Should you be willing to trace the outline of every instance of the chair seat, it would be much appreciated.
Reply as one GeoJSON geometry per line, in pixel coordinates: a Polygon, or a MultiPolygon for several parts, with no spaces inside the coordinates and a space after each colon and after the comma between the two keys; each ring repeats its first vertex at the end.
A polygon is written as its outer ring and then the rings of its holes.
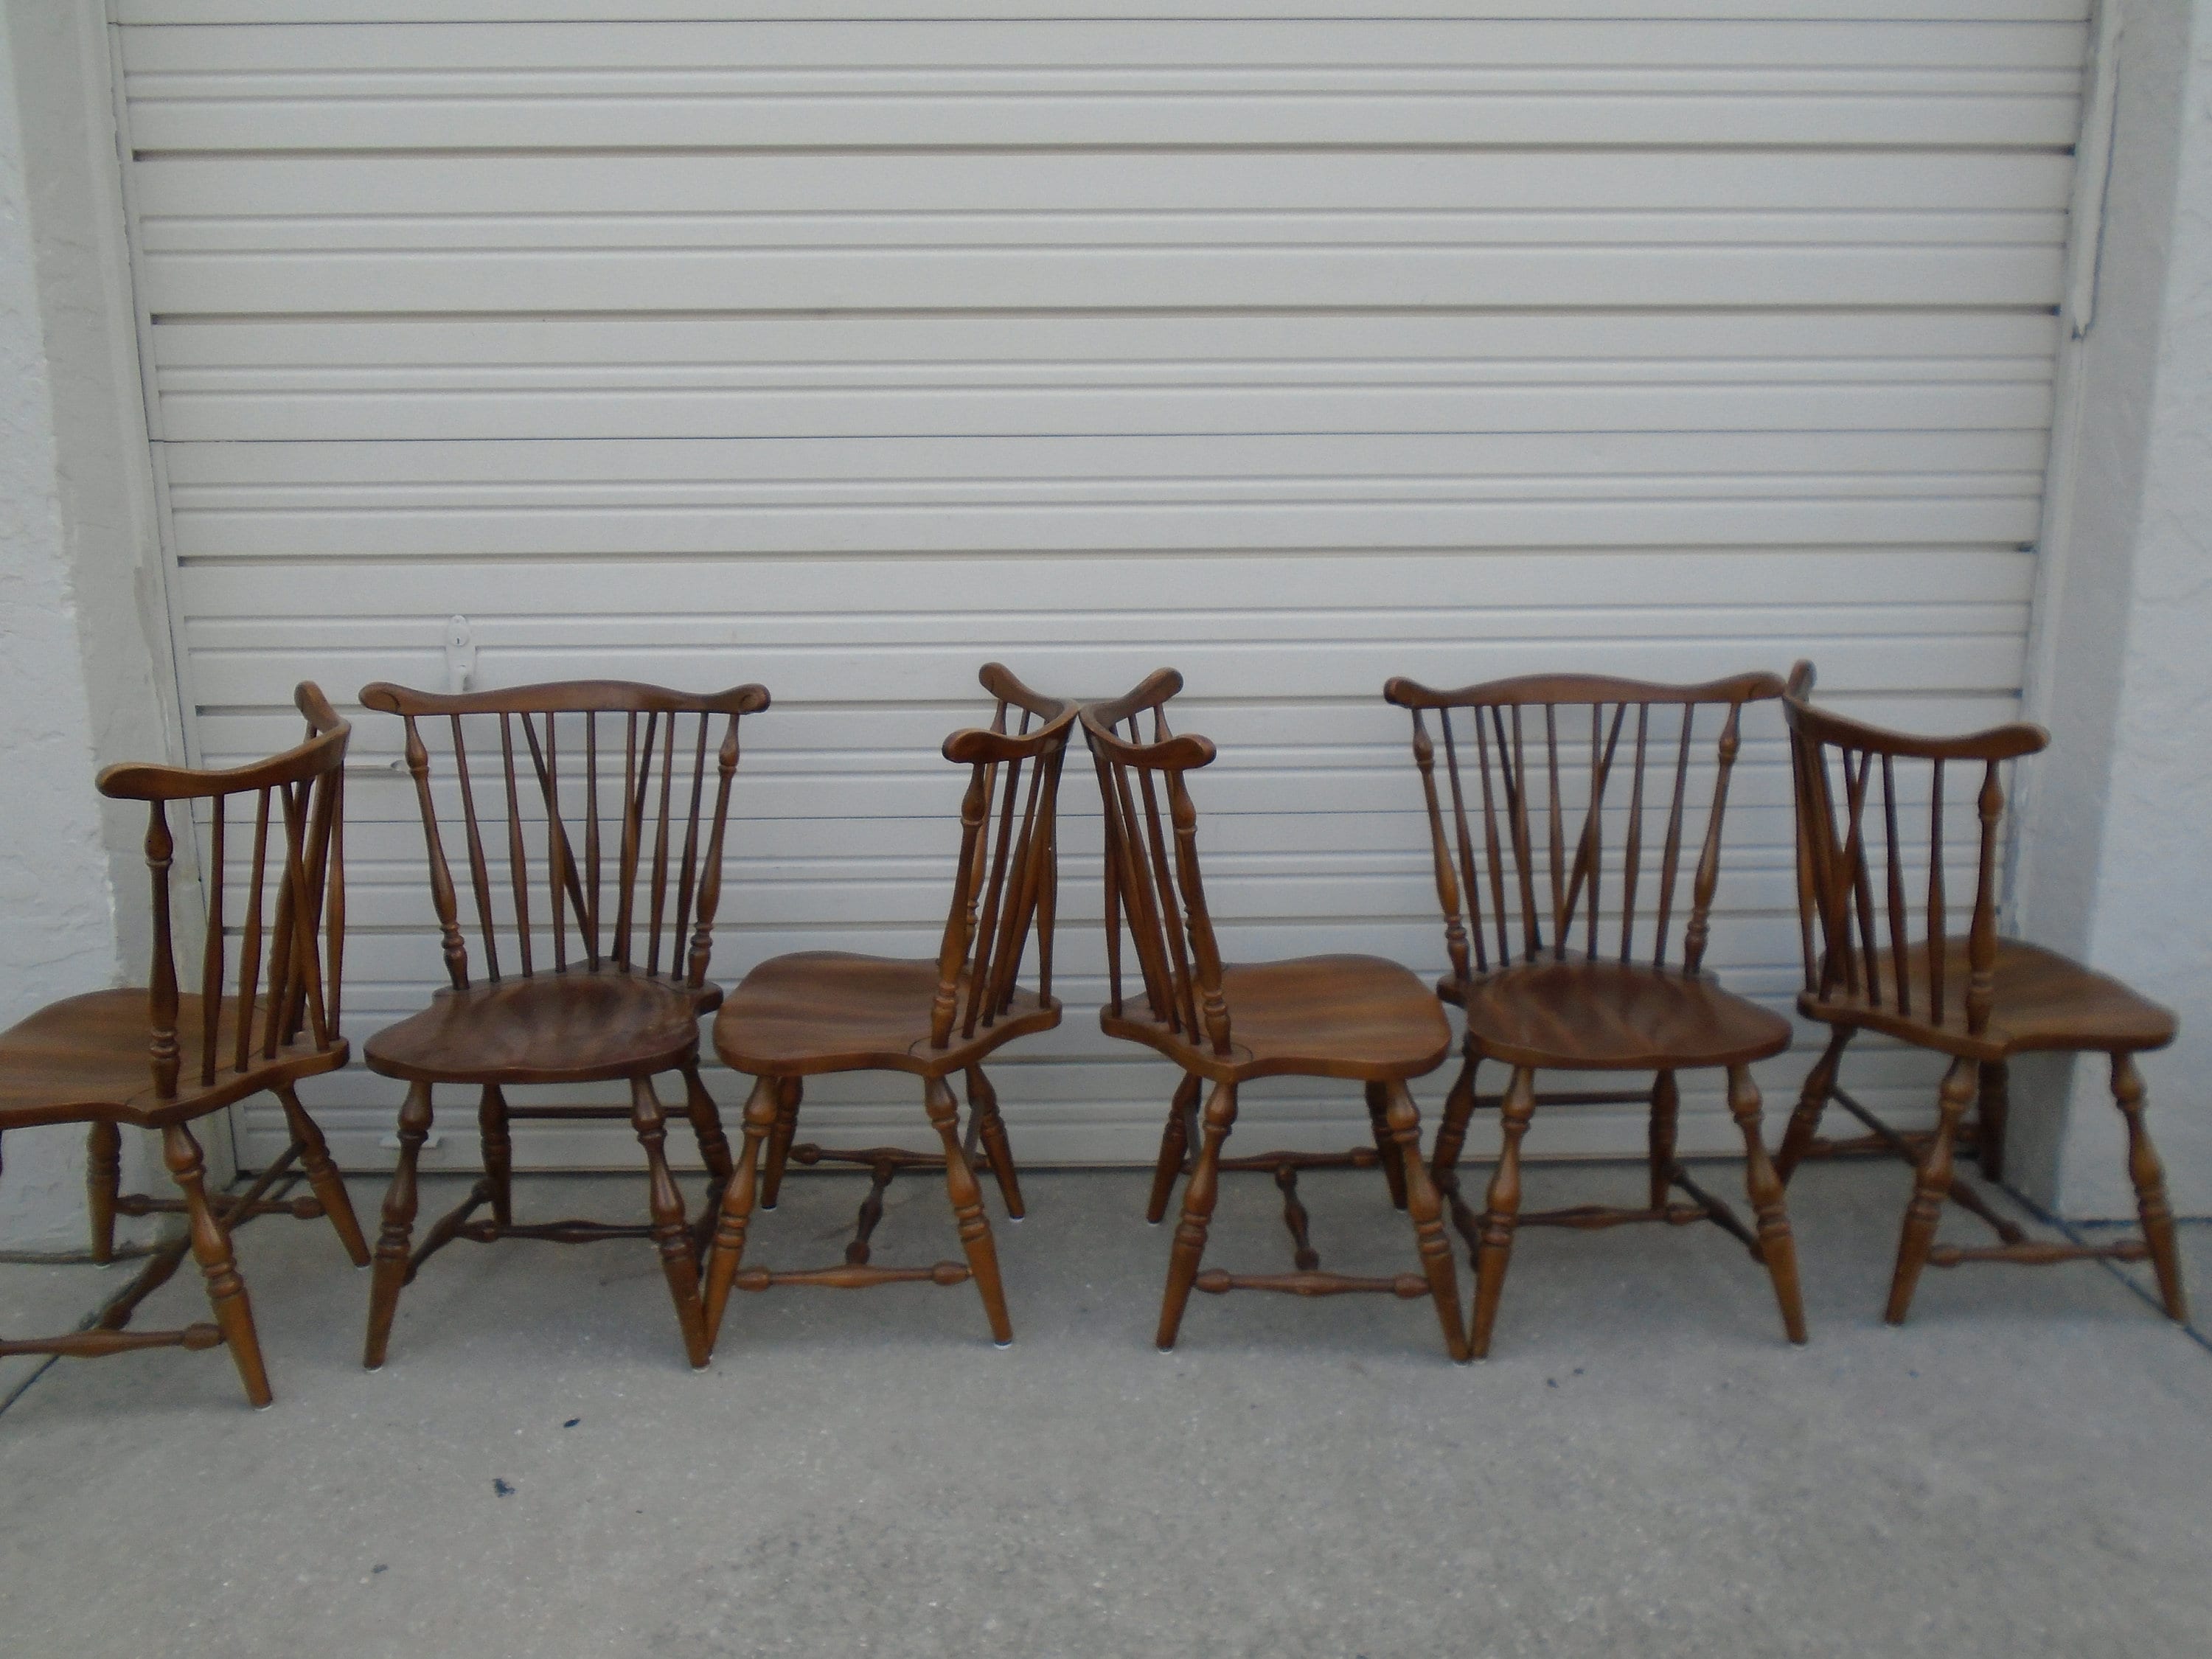
{"type": "Polygon", "coordinates": [[[1967,1037],[1965,1015],[1969,941],[1962,937],[1946,940],[1942,1018],[1931,1024],[1927,945],[1923,940],[1908,947],[1907,1017],[1890,1005],[1887,951],[1879,957],[1884,974],[1884,1006],[1877,1006],[1861,998],[1801,996],[1800,1008],[1807,1016],[1826,1023],[1865,1025],[1927,1046],[1972,1058],[1995,1059],[2014,1053],[2044,1050],[2120,1052],[2157,1048],[2171,1042],[2178,1030],[2174,1014],[2118,981],[2047,949],[2024,941],[2000,939],[1996,947],[1993,1012],[1979,1039],[1967,1037]]]}
{"type": "Polygon", "coordinates": [[[496,1085],[594,1081],[630,1078],[679,1067],[696,1054],[705,993],[660,976],[607,966],[493,981],[438,992],[429,1006],[368,1039],[363,1055],[371,1070],[408,1081],[496,1085]]]}
{"type": "MultiPolygon", "coordinates": [[[[305,1040],[278,1047],[273,1057],[263,1057],[257,1042],[244,1072],[234,1069],[236,1001],[228,998],[221,1005],[216,1048],[218,1063],[213,1085],[202,1085],[203,1000],[196,994],[179,996],[178,1028],[180,1062],[177,1096],[164,1099],[154,1090],[149,1056],[149,992],[136,988],[105,990],[70,998],[40,1009],[0,1036],[0,1128],[102,1119],[156,1125],[196,1115],[276,1085],[343,1066],[349,1054],[343,1041],[319,1051],[305,1040]]],[[[257,1001],[254,1010],[257,1033],[267,1006],[257,1001]]]]}
{"type": "Polygon", "coordinates": [[[1466,985],[1449,978],[1439,984],[1437,994],[1464,1007],[1469,1031],[1487,1059],[1538,1068],[1652,1071],[1741,1065],[1779,1053],[1790,1045],[1793,1029],[1784,1018],[1727,992],[1711,978],[1647,965],[1572,957],[1510,966],[1466,985]]]}
{"type": "Polygon", "coordinates": [[[1309,1075],[1368,1081],[1408,1079],[1432,1071],[1449,1052],[1452,1036],[1440,1008],[1421,980],[1401,964],[1376,957],[1328,954],[1263,963],[1225,964],[1222,970],[1222,995],[1231,1012],[1231,1054],[1217,1056],[1202,1036],[1194,1042],[1146,1016],[1101,1011],[1101,1026],[1109,1035],[1145,1041],[1201,1076],[1237,1079],[1270,1075],[1309,1075]]]}
{"type": "MultiPolygon", "coordinates": [[[[1010,1038],[1058,1024],[1060,1004],[1017,988],[1009,1009],[963,1040],[957,1020],[947,1048],[933,1050],[929,1044],[931,1016],[940,971],[936,962],[822,951],[792,953],[757,966],[726,998],[713,1028],[715,1050],[732,1068],[753,1075],[802,1076],[849,1070],[889,1068],[929,1076],[963,1068],[1010,1038]]],[[[959,983],[959,1008],[964,1016],[969,979],[964,971],[959,983]]]]}

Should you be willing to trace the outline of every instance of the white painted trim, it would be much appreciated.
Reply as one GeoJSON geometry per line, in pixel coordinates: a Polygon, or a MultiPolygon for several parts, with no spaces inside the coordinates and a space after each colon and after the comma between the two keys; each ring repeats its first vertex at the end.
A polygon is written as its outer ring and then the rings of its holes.
{"type": "MultiPolygon", "coordinates": [[[[2077,144],[2067,256],[2068,273],[2056,372],[2054,408],[2022,692],[2022,718],[2047,725],[2055,690],[2059,627],[2057,609],[2071,561],[2083,434],[2085,353],[2094,323],[2117,104],[2118,58],[2124,26],[2123,0],[2097,0],[2081,140],[2077,144]]],[[[2033,817],[2039,769],[2031,766],[2016,774],[2002,918],[2008,931],[2027,937],[2034,927],[2033,817]]]]}

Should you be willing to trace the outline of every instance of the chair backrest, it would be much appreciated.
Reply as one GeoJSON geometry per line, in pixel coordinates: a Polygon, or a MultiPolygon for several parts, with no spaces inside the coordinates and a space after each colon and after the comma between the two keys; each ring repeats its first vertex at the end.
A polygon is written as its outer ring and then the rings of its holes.
{"type": "Polygon", "coordinates": [[[1099,778],[1105,829],[1104,902],[1112,1012],[1123,1012],[1121,941],[1125,918],[1152,1017],[1194,1044],[1205,1041],[1218,1055],[1231,1053],[1230,1014],[1223,993],[1220,957],[1204,894],[1196,846],[1196,814],[1185,783],[1185,773],[1212,763],[1216,749],[1205,737],[1170,732],[1164,707],[1182,687],[1181,675],[1163,668],[1121,698],[1084,706],[1081,720],[1099,778]]]}
{"type": "Polygon", "coordinates": [[[931,1042],[946,1048],[956,1028],[963,1039],[992,1024],[1011,1005],[1032,932],[1038,940],[1039,997],[1049,999],[1057,881],[1056,796],[1065,750],[1077,715],[1077,706],[1036,693],[998,663],[981,668],[978,678],[998,702],[988,730],[963,729],[947,738],[941,750],[947,760],[971,768],[971,780],[963,800],[960,860],[939,954],[939,981],[933,1006],[931,1042]]]}
{"type": "Polygon", "coordinates": [[[625,681],[575,681],[448,695],[372,683],[359,694],[364,707],[400,716],[426,838],[431,893],[450,980],[457,989],[470,984],[471,964],[433,781],[426,726],[451,758],[448,823],[457,820],[486,978],[611,966],[704,985],[721,881],[723,842],[738,750],[739,718],[769,707],[769,693],[756,684],[698,696],[625,681]],[[502,959],[501,935],[512,939],[512,953],[502,959]]]}
{"type": "Polygon", "coordinates": [[[1579,927],[1585,956],[1668,965],[1675,918],[1682,916],[1680,970],[1699,972],[1708,939],[1730,776],[1740,748],[1742,705],[1781,696],[1783,684],[1772,674],[1748,673],[1698,685],[1667,685],[1592,675],[1532,675],[1441,692],[1396,677],[1385,684],[1386,699],[1412,711],[1413,755],[1428,806],[1436,882],[1453,974],[1460,981],[1516,961],[1565,958],[1579,927]],[[1700,823],[1692,803],[1692,775],[1705,767],[1700,723],[1717,759],[1700,823]],[[1448,805],[1439,793],[1427,717],[1433,713],[1442,738],[1448,805]],[[1684,854],[1698,847],[1687,895],[1680,890],[1684,854]]]}
{"type": "Polygon", "coordinates": [[[304,681],[295,689],[295,704],[307,720],[307,739],[291,750],[247,766],[220,770],[124,763],[101,770],[95,787],[110,798],[145,801],[150,811],[145,847],[151,879],[153,954],[149,985],[150,1068],[156,1095],[173,1099],[180,1087],[210,1089],[226,1076],[244,1074],[305,1038],[317,1053],[339,1047],[343,940],[343,766],[350,732],[314,684],[304,681]],[[196,1031],[179,1033],[179,977],[172,927],[169,882],[175,842],[167,814],[170,802],[209,803],[209,875],[196,1031]],[[244,906],[234,931],[227,919],[226,880],[239,859],[227,805],[234,795],[254,798],[235,833],[252,836],[244,857],[244,906]],[[192,1077],[181,1079],[184,1038],[196,1036],[198,1062],[192,1077]]]}
{"type": "Polygon", "coordinates": [[[1953,738],[1921,737],[1879,728],[1810,705],[1814,667],[1802,661],[1793,669],[1784,704],[1791,735],[1797,827],[1797,884],[1806,988],[1816,1000],[1841,996],[1939,1029],[1948,1016],[1944,961],[1952,908],[1947,892],[1947,834],[1970,817],[1964,810],[1945,818],[1945,766],[1955,761],[1980,774],[1971,814],[1976,827],[1974,888],[1967,933],[1967,978],[1957,1009],[1966,1032],[1978,1036],[1986,1026],[1993,1001],[1999,854],[2004,793],[1999,776],[2002,763],[2042,750],[2050,739],[2041,726],[2017,722],[1953,738]],[[1925,951],[1916,1001],[1911,952],[1925,951]]]}

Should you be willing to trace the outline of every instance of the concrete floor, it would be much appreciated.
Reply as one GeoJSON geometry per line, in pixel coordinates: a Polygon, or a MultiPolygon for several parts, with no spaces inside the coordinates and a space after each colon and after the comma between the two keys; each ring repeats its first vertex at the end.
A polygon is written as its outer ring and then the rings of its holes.
{"type": "MultiPolygon", "coordinates": [[[[648,1245],[452,1247],[408,1293],[383,1372],[356,1364],[367,1289],[321,1224],[261,1220],[239,1236],[279,1400],[267,1413],[246,1410],[226,1354],[156,1352],[52,1366],[0,1418],[0,1644],[9,1655],[2185,1655],[2212,1652],[2212,1355],[2100,1267],[1930,1272],[1905,1329],[1877,1318],[1907,1171],[1860,1164],[1808,1166],[1793,1188],[1814,1341],[1787,1347],[1761,1271],[1716,1229],[1524,1235],[1490,1362],[1449,1365],[1425,1303],[1197,1297],[1173,1357],[1149,1346],[1169,1235],[1143,1224],[1139,1175],[1034,1173],[1028,1222],[999,1230],[1019,1340],[997,1352],[967,1287],[740,1296],[711,1371],[685,1367],[648,1245]]],[[[1381,1207],[1378,1176],[1341,1174],[1305,1183],[1326,1264],[1394,1272],[1412,1260],[1404,1221],[1381,1207]]],[[[802,1175],[755,1232],[768,1265],[830,1261],[863,1188],[857,1177],[802,1175]]],[[[1267,1272],[1288,1266],[1272,1187],[1250,1176],[1231,1180],[1212,1259],[1267,1272]]],[[[957,1254],[938,1185],[923,1176],[895,1186],[878,1259],[926,1261],[957,1254]]],[[[600,1178],[528,1182],[523,1206],[538,1216],[642,1212],[641,1182],[600,1178]]],[[[79,1270],[0,1267],[0,1317],[91,1300],[116,1280],[79,1270]]],[[[1635,1194],[1633,1171],[1552,1166],[1534,1172],[1532,1206],[1635,1194]]],[[[204,1316],[190,1269],[145,1312],[145,1323],[204,1316]]],[[[2189,1229],[2200,1297],[2212,1298],[2212,1239],[2189,1229]]]]}

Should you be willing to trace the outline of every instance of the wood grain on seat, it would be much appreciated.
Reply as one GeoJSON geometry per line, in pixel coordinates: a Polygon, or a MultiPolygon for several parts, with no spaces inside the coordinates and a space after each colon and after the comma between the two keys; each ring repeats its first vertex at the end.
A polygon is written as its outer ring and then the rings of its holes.
{"type": "MultiPolygon", "coordinates": [[[[957,1034],[940,1049],[931,1043],[932,1015],[939,985],[939,963],[928,959],[900,960],[832,951],[812,951],[781,956],[755,968],[726,998],[714,1031],[718,1051],[732,1068],[755,1075],[799,1077],[856,1069],[897,1070],[924,1077],[945,1077],[975,1063],[1004,1042],[1058,1024],[1059,1005],[1018,986],[989,1025],[963,1039],[957,1034]]],[[[954,988],[964,1001],[970,977],[964,969],[954,988]]]]}
{"type": "Polygon", "coordinates": [[[1996,939],[1990,963],[1990,998],[1986,1023],[1978,1032],[1969,1030],[1966,1004],[1973,973],[1972,940],[1958,935],[1945,941],[1941,973],[1933,973],[1925,939],[1916,941],[1907,956],[1907,1007],[1922,1011],[1919,1018],[1850,994],[1806,993],[1799,1005],[1808,1018],[1836,1025],[1855,1024],[1946,1053],[1991,1061],[2030,1051],[2134,1052],[2162,1048],[2179,1030],[2175,1014],[2118,981],[2048,949],[2019,939],[1996,939]],[[1941,1016],[1933,1014],[1941,989],[1941,1016]]]}
{"type": "Polygon", "coordinates": [[[1727,992],[1712,977],[1641,963],[1588,959],[1577,954],[1504,968],[1468,984],[1448,977],[1438,985],[1438,995],[1464,1007],[1469,1035],[1486,1056],[1510,1065],[1561,1069],[1654,1071],[1744,1065],[1784,1051],[1793,1037],[1786,1018],[1727,992]]]}
{"type": "MultiPolygon", "coordinates": [[[[149,994],[144,987],[88,993],[46,1006],[0,1035],[0,1127],[84,1121],[88,1115],[149,1128],[189,1120],[281,1084],[343,1068],[349,1054],[343,1038],[321,1045],[301,1032],[243,1073],[220,1063],[214,1085],[199,1085],[206,1036],[204,1000],[196,994],[176,998],[180,1083],[175,1094],[166,1097],[150,1079],[146,1048],[149,994]]],[[[219,999],[214,1045],[219,1062],[234,1053],[239,1009],[235,997],[219,999]]],[[[251,1021],[258,1028],[267,1018],[266,1000],[255,1001],[251,1021]]]]}
{"type": "Polygon", "coordinates": [[[574,968],[562,974],[500,980],[439,990],[428,1007],[367,1039],[363,1057],[371,1069],[394,1079],[483,1085],[604,1081],[680,1069],[696,1051],[702,997],[680,981],[604,964],[599,969],[574,968]]]}
{"type": "Polygon", "coordinates": [[[1221,998],[1234,1012],[1229,1054],[1218,1054],[1160,1021],[1129,1014],[1102,1013],[1101,1027],[1109,1035],[1146,1042],[1176,1061],[1186,1072],[1217,1082],[1294,1074],[1379,1082],[1426,1075],[1450,1052],[1450,1030],[1435,999],[1417,976],[1400,963],[1369,956],[1334,954],[1259,963],[1225,963],[1221,969],[1221,998]]]}

